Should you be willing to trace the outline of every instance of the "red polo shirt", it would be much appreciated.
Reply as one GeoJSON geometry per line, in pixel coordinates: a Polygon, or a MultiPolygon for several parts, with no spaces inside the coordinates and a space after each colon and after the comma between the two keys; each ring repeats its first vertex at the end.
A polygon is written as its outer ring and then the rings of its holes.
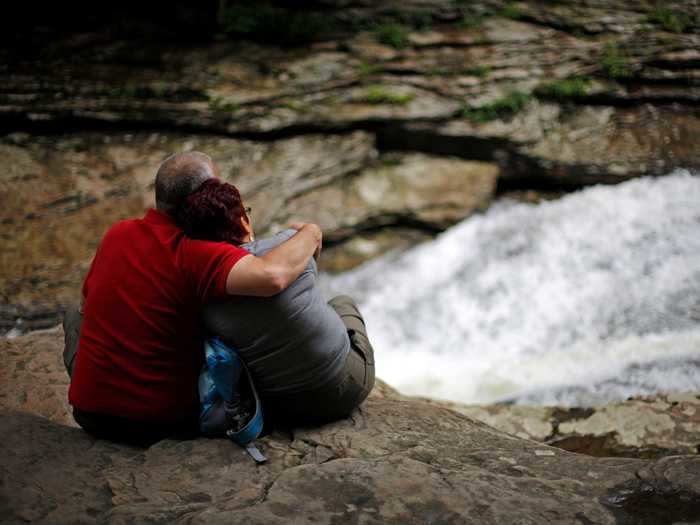
{"type": "Polygon", "coordinates": [[[173,422],[190,416],[197,401],[197,380],[203,360],[202,335],[200,331],[200,310],[204,303],[226,296],[226,281],[231,268],[249,252],[229,244],[194,240],[186,238],[169,215],[150,209],[143,219],[121,221],[112,227],[101,242],[83,286],[86,301],[79,345],[69,392],[69,403],[84,411],[141,420],[173,422]]]}

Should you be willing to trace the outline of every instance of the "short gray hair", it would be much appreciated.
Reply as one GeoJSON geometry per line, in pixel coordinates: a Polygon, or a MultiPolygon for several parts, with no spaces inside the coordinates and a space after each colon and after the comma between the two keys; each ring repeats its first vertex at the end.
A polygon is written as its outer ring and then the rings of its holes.
{"type": "Polygon", "coordinates": [[[156,208],[167,213],[173,213],[189,194],[197,190],[203,182],[215,176],[214,163],[209,156],[200,152],[194,151],[171,155],[162,162],[156,174],[155,187],[156,208]]]}

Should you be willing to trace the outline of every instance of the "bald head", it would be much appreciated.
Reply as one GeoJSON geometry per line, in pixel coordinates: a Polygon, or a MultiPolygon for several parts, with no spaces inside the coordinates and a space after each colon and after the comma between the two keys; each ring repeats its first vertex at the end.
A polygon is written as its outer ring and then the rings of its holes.
{"type": "Polygon", "coordinates": [[[156,208],[171,214],[187,196],[199,188],[203,182],[215,176],[215,167],[211,158],[206,154],[199,152],[186,152],[172,155],[163,161],[156,174],[155,186],[156,208]]]}

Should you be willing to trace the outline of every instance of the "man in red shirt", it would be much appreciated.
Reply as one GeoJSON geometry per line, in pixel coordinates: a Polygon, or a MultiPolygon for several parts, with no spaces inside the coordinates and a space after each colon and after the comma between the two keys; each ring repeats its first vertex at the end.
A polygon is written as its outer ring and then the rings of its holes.
{"type": "Polygon", "coordinates": [[[205,303],[234,295],[273,296],[288,287],[305,268],[310,257],[320,251],[322,235],[319,226],[312,224],[297,224],[298,234],[260,258],[230,244],[189,239],[176,224],[172,215],[183,200],[206,180],[216,176],[217,169],[210,158],[202,153],[192,152],[170,156],[158,169],[155,182],[156,204],[143,218],[121,221],[110,228],[100,244],[82,288],[84,317],[68,311],[64,324],[66,335],[66,364],[72,376],[69,397],[76,421],[88,432],[99,437],[145,445],[171,435],[196,433],[198,409],[197,380],[203,360],[200,310],[205,303]],[[71,340],[79,333],[77,352],[71,340]]]}

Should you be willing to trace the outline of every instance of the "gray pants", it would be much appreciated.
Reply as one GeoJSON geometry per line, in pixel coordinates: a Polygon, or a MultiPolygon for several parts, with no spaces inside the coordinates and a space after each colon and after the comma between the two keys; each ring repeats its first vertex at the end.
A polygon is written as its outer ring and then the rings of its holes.
{"type": "Polygon", "coordinates": [[[294,425],[323,423],[346,417],[365,400],[373,388],[375,380],[374,351],[368,339],[364,321],[353,299],[344,295],[333,298],[329,303],[343,320],[350,338],[351,348],[346,359],[342,373],[338,380],[316,389],[277,396],[264,397],[265,418],[267,423],[268,416],[278,423],[294,425]]]}
{"type": "Polygon", "coordinates": [[[64,364],[70,377],[72,377],[75,359],[77,352],[79,338],[82,321],[82,314],[77,306],[69,306],[66,310],[63,320],[64,338],[65,343],[63,355],[64,364]]]}

